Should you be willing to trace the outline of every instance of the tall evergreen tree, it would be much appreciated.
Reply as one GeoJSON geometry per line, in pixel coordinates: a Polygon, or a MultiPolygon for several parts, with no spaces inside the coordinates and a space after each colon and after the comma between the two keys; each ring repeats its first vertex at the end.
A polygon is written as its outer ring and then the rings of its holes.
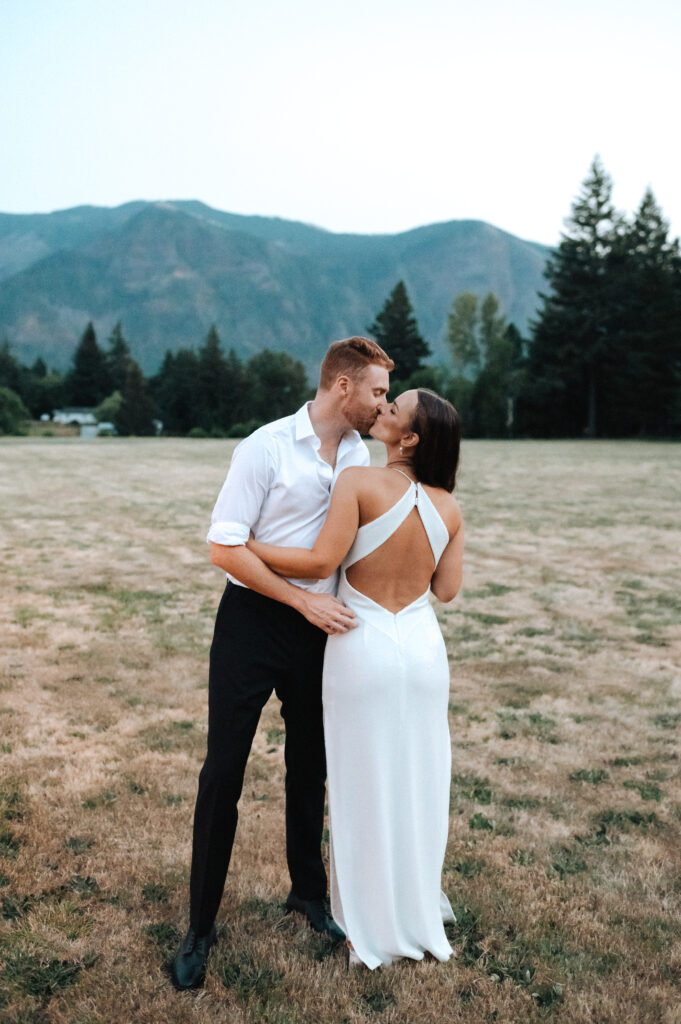
{"type": "Polygon", "coordinates": [[[236,423],[249,419],[251,415],[249,407],[249,397],[247,383],[248,375],[246,369],[233,348],[230,348],[225,358],[226,385],[224,402],[223,425],[229,428],[236,423]]]}
{"type": "Polygon", "coordinates": [[[369,332],[384,349],[396,365],[392,372],[394,380],[406,382],[413,373],[422,368],[424,359],[431,354],[430,348],[419,332],[415,315],[404,282],[399,281],[384,304],[382,309],[368,328],[369,332]]]}
{"type": "Polygon", "coordinates": [[[155,431],[153,420],[154,412],[154,406],[140,367],[134,359],[130,358],[128,364],[126,378],[122,392],[122,400],[114,421],[118,433],[123,436],[133,435],[142,436],[154,435],[155,431]]]}
{"type": "Polygon", "coordinates": [[[9,340],[5,337],[0,344],[0,386],[8,388],[21,396],[23,389],[23,384],[22,379],[24,375],[24,369],[12,352],[9,340]]]}
{"type": "Polygon", "coordinates": [[[94,326],[89,322],[73,355],[73,365],[66,378],[66,388],[67,398],[71,405],[88,407],[97,405],[111,391],[109,376],[105,358],[97,342],[94,326]]]}
{"type": "Polygon", "coordinates": [[[199,426],[199,414],[197,401],[199,370],[198,360],[195,352],[190,349],[180,349],[174,354],[168,350],[158,373],[151,382],[152,393],[155,400],[165,433],[181,435],[187,434],[192,427],[199,426]]]}
{"type": "Polygon", "coordinates": [[[644,434],[673,435],[681,429],[681,258],[678,239],[669,240],[669,228],[651,190],[647,189],[632,221],[620,235],[611,255],[612,274],[619,283],[612,304],[612,352],[608,370],[610,393],[605,412],[605,430],[612,434],[644,434]]]}
{"type": "Polygon", "coordinates": [[[227,367],[216,326],[212,325],[198,354],[198,375],[196,401],[198,416],[197,425],[208,431],[224,428],[229,425],[226,421],[227,379],[227,367]]]}
{"type": "Polygon", "coordinates": [[[495,358],[497,350],[505,345],[506,337],[506,321],[504,316],[499,314],[499,302],[496,296],[490,292],[485,297],[480,308],[480,329],[479,333],[481,350],[483,362],[488,363],[495,358]]]}
{"type": "Polygon", "coordinates": [[[122,333],[122,326],[119,320],[114,327],[108,341],[108,348],[105,355],[105,360],[109,378],[109,386],[111,391],[123,391],[128,371],[128,363],[131,356],[130,348],[122,333]]]}
{"type": "Polygon", "coordinates": [[[518,411],[518,402],[521,398],[526,387],[527,373],[527,342],[515,325],[512,321],[506,328],[505,337],[508,347],[510,361],[508,383],[508,411],[506,425],[506,436],[511,437],[515,436],[517,431],[518,411]]]}
{"type": "Polygon", "coordinates": [[[595,157],[574,203],[558,248],[548,262],[545,272],[551,291],[542,297],[543,304],[533,330],[530,370],[534,383],[533,398],[535,425],[541,433],[595,436],[598,430],[598,405],[606,383],[604,368],[608,363],[612,342],[610,328],[613,277],[608,274],[612,250],[622,226],[622,219],[612,204],[612,183],[599,158],[595,157]]]}

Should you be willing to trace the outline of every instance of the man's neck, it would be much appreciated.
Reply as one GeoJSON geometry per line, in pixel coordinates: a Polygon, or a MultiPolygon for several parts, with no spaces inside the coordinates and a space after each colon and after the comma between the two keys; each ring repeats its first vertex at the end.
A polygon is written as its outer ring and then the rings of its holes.
{"type": "Polygon", "coordinates": [[[334,400],[330,393],[318,390],[314,400],[309,404],[308,411],[312,426],[316,434],[320,439],[323,445],[330,447],[335,445],[337,447],[343,436],[348,431],[349,427],[346,419],[338,409],[334,400]]]}

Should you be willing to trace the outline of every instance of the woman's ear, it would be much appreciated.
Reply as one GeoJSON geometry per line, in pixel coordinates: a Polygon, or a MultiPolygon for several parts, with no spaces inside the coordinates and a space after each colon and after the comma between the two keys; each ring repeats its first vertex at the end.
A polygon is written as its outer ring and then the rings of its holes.
{"type": "Polygon", "coordinates": [[[418,445],[420,438],[417,432],[411,431],[401,437],[400,444],[403,449],[413,449],[418,445]]]}

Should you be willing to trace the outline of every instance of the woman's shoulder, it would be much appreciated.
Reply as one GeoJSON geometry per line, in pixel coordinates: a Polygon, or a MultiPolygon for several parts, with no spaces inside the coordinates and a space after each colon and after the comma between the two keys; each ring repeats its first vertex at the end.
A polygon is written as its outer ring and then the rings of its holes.
{"type": "Polygon", "coordinates": [[[338,483],[342,480],[348,483],[361,484],[370,481],[374,481],[390,474],[390,471],[385,468],[370,466],[351,466],[342,470],[338,477],[338,483]]]}
{"type": "Polygon", "coordinates": [[[336,488],[340,487],[342,493],[353,492],[359,502],[368,503],[373,507],[374,499],[392,500],[398,498],[406,479],[384,466],[350,466],[339,473],[336,488]]]}
{"type": "Polygon", "coordinates": [[[359,483],[366,478],[366,474],[372,474],[374,471],[374,467],[368,466],[350,466],[345,468],[339,473],[336,486],[342,483],[346,485],[359,483]]]}

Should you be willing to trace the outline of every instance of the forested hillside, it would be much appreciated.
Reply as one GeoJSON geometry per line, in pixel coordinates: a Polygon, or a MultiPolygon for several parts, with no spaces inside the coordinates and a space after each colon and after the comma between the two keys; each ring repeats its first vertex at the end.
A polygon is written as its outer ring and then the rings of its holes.
{"type": "Polygon", "coordinates": [[[56,369],[65,370],[85,325],[91,319],[100,337],[107,335],[120,320],[133,353],[146,374],[156,372],[167,350],[198,346],[214,323],[225,345],[246,358],[266,348],[287,351],[314,374],[329,340],[364,332],[397,280],[405,281],[422,331],[437,359],[445,357],[447,316],[456,292],[495,293],[506,316],[523,330],[536,309],[548,250],[544,246],[520,240],[481,221],[458,221],[432,225],[393,235],[342,235],[283,219],[233,215],[189,201],[166,203],[131,203],[112,209],[82,207],[45,215],[0,215],[0,338],[6,338],[19,358],[28,364],[39,356],[56,369]]]}

